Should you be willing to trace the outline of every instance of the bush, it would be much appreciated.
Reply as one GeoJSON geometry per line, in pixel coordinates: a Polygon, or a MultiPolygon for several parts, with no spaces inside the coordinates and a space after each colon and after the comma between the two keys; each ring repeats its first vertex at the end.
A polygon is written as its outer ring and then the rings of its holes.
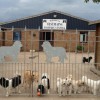
{"type": "Polygon", "coordinates": [[[80,45],[78,47],[77,45],[77,50],[80,51],[84,51],[84,47],[80,45]]]}

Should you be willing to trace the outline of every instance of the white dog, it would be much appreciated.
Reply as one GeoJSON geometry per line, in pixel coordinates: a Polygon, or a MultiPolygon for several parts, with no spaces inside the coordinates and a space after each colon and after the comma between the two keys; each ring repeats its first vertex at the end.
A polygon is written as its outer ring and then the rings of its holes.
{"type": "Polygon", "coordinates": [[[21,49],[22,45],[20,41],[15,41],[13,45],[11,46],[4,46],[0,47],[0,62],[4,61],[6,59],[3,59],[7,56],[13,57],[12,58],[12,60],[16,61],[17,59],[18,54],[20,51],[20,47],[21,49]]]}
{"type": "Polygon", "coordinates": [[[57,92],[59,95],[60,97],[61,95],[65,96],[67,91],[65,90],[67,90],[66,87],[67,89],[66,83],[66,79],[57,78],[57,92]]]}
{"type": "Polygon", "coordinates": [[[71,95],[72,91],[72,75],[68,75],[66,78],[67,82],[66,81],[67,90],[67,94],[71,95]]]}
{"type": "Polygon", "coordinates": [[[46,42],[43,42],[42,46],[45,53],[46,54],[47,62],[51,62],[52,57],[59,57],[59,59],[63,64],[64,60],[65,58],[66,60],[66,50],[62,47],[52,47],[50,43],[48,41],[44,41],[46,42]]]}
{"type": "Polygon", "coordinates": [[[86,87],[86,85],[83,81],[82,83],[82,80],[72,80],[73,91],[75,95],[77,93],[82,93],[86,87]]]}
{"type": "Polygon", "coordinates": [[[43,73],[42,75],[41,82],[45,89],[45,93],[47,91],[49,95],[50,84],[50,80],[49,77],[47,73],[43,73]]]}
{"type": "Polygon", "coordinates": [[[100,80],[97,81],[87,78],[87,76],[82,76],[82,81],[85,82],[90,89],[88,90],[92,90],[89,92],[91,92],[95,95],[97,95],[97,92],[100,88],[100,80]]]}
{"type": "Polygon", "coordinates": [[[66,79],[57,78],[57,91],[60,97],[62,94],[64,96],[68,94],[71,95],[72,91],[72,75],[68,75],[66,78],[66,79]]]}
{"type": "Polygon", "coordinates": [[[72,80],[72,75],[68,75],[66,79],[67,81],[67,88],[70,95],[71,95],[72,92],[74,92],[74,94],[79,93],[81,93],[84,89],[86,86],[86,84],[81,80],[72,80]]]}
{"type": "Polygon", "coordinates": [[[67,93],[67,88],[66,83],[66,79],[62,79],[61,88],[60,95],[61,95],[65,96],[67,93]]]}

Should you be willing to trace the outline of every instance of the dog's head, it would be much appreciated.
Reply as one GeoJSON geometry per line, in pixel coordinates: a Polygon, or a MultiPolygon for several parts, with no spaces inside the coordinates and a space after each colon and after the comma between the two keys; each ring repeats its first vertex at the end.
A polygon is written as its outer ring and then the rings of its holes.
{"type": "Polygon", "coordinates": [[[16,46],[20,48],[21,46],[22,48],[22,43],[19,41],[15,41],[13,45],[14,46],[16,46]]]}
{"type": "Polygon", "coordinates": [[[49,77],[47,73],[43,73],[42,75],[42,79],[47,79],[49,77]]]}
{"type": "Polygon", "coordinates": [[[66,82],[68,83],[65,84],[69,85],[72,84],[72,75],[68,75],[66,78],[66,82]]]}
{"type": "Polygon", "coordinates": [[[90,56],[89,59],[90,61],[92,58],[92,56],[90,56]]]}
{"type": "Polygon", "coordinates": [[[72,75],[70,73],[66,78],[66,80],[69,80],[67,79],[72,80],[72,75]]]}
{"type": "Polygon", "coordinates": [[[82,82],[85,82],[83,83],[87,82],[88,79],[87,76],[82,76],[82,82]]]}
{"type": "Polygon", "coordinates": [[[43,47],[44,51],[49,50],[47,49],[51,47],[51,46],[50,42],[46,41],[45,40],[41,46],[43,47]]]}
{"type": "Polygon", "coordinates": [[[57,78],[57,80],[59,83],[62,79],[61,78],[57,78]]]}
{"type": "Polygon", "coordinates": [[[14,78],[18,80],[21,80],[21,74],[16,72],[16,73],[12,79],[14,79],[14,78]]]}
{"type": "Polygon", "coordinates": [[[34,82],[38,82],[39,78],[39,76],[38,72],[33,72],[31,76],[31,77],[34,82]]]}
{"type": "Polygon", "coordinates": [[[85,85],[85,82],[81,81],[83,80],[80,80],[76,81],[76,84],[80,87],[85,85]]]}
{"type": "Polygon", "coordinates": [[[64,86],[65,86],[67,82],[66,83],[66,79],[62,79],[61,85],[62,84],[64,86]]]}
{"type": "Polygon", "coordinates": [[[20,81],[21,79],[21,73],[20,73],[16,71],[14,75],[14,77],[17,77],[20,81]]]}
{"type": "Polygon", "coordinates": [[[50,46],[51,45],[48,41],[44,41],[42,45],[42,47],[50,46]]]}
{"type": "Polygon", "coordinates": [[[18,79],[21,80],[21,75],[17,75],[18,79]]]}

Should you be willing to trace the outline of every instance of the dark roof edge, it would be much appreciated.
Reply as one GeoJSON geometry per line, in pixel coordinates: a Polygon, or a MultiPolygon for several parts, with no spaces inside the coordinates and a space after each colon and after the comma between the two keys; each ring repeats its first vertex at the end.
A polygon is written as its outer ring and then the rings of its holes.
{"type": "Polygon", "coordinates": [[[14,22],[23,20],[36,17],[47,14],[54,12],[58,12],[58,13],[62,14],[75,18],[88,22],[90,22],[90,20],[89,20],[75,16],[70,14],[66,13],[56,10],[52,10],[52,11],[45,12],[40,14],[35,15],[22,18],[10,21],[6,22],[0,25],[3,25],[14,22]]]}

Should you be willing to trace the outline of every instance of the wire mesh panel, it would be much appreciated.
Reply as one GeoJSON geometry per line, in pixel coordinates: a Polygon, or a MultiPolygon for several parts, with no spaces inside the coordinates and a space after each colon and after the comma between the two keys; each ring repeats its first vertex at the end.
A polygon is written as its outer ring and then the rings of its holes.
{"type": "MultiPolygon", "coordinates": [[[[90,30],[88,33],[84,33],[77,30],[69,32],[69,30],[63,31],[49,30],[51,31],[45,30],[46,31],[40,30],[29,30],[25,28],[26,29],[22,31],[18,34],[21,34],[19,39],[18,40],[22,43],[22,48],[21,46],[20,51],[17,56],[17,60],[14,60],[12,57],[13,54],[3,55],[3,62],[1,58],[0,59],[0,85],[0,92],[1,96],[6,95],[6,96],[11,95],[19,95],[34,96],[39,95],[38,92],[41,92],[41,95],[60,95],[58,96],[66,95],[70,95],[91,94],[96,95],[100,93],[100,88],[99,90],[100,82],[100,77],[96,74],[92,72],[95,68],[98,72],[99,70],[99,63],[95,62],[99,59],[96,52],[96,47],[100,45],[95,45],[100,42],[95,39],[100,37],[96,37],[90,30]],[[21,84],[19,79],[17,79],[12,83],[12,81],[16,76],[17,78],[19,74],[21,77],[21,84]],[[45,46],[46,45],[43,46],[44,42],[48,44],[49,41],[49,45],[45,46]],[[16,85],[17,88],[15,89],[12,84],[16,85]],[[4,80],[5,78],[6,82],[4,80]]],[[[3,47],[9,47],[13,46],[13,45],[16,40],[14,40],[13,35],[13,31],[5,31],[5,37],[7,38],[0,40],[0,45],[1,45],[0,49],[3,47]]],[[[10,50],[5,50],[6,53],[10,50]]]]}

